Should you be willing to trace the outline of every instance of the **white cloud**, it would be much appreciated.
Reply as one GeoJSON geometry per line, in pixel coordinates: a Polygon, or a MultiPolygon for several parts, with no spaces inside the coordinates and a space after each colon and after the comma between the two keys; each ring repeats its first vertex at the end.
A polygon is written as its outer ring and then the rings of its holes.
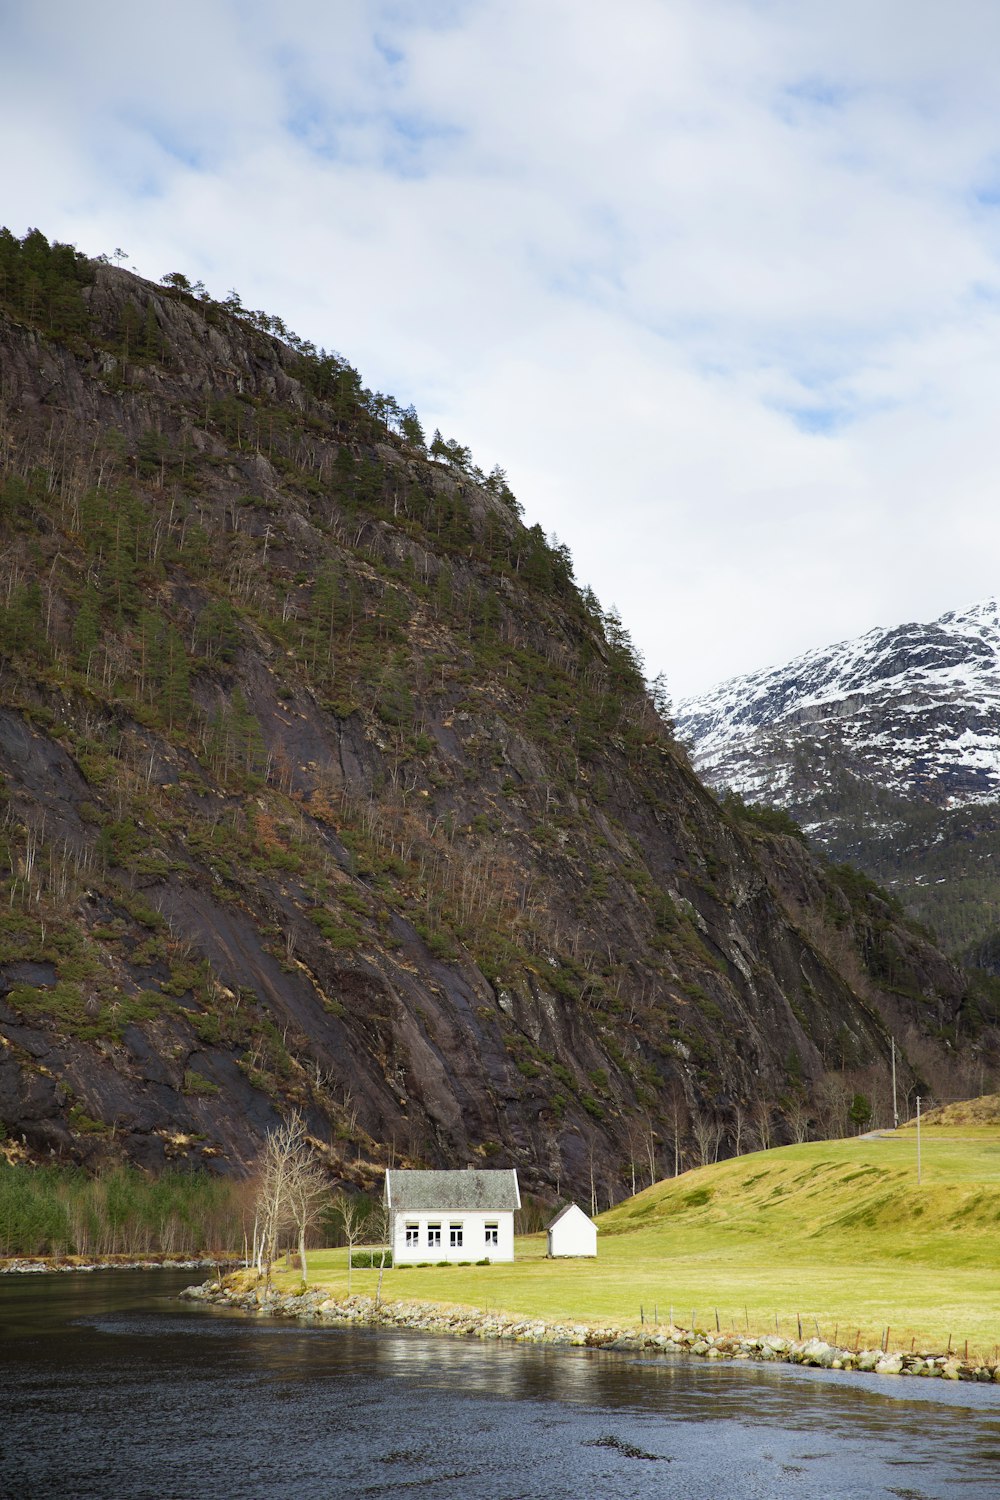
{"type": "Polygon", "coordinates": [[[94,253],[123,244],[146,275],[181,269],[283,316],[303,334],[347,354],[372,384],[416,403],[426,423],[469,443],[485,466],[501,460],[533,519],[571,544],[580,577],[617,604],[649,661],[683,691],[899,617],[926,617],[993,589],[998,475],[990,395],[998,386],[1000,127],[994,101],[1000,10],[974,0],[940,8],[906,1],[626,0],[614,10],[589,0],[475,0],[405,5],[358,0],[177,4],[161,16],[118,0],[83,7],[52,1],[0,19],[0,121],[18,149],[4,154],[2,218],[19,232],[33,223],[94,253]]]}

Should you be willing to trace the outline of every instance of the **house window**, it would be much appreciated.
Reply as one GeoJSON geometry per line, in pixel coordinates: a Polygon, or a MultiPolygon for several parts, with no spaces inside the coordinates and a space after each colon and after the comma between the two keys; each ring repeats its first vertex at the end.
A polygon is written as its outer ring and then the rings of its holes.
{"type": "Polygon", "coordinates": [[[450,1248],[461,1248],[463,1244],[463,1227],[461,1223],[453,1223],[449,1225],[450,1241],[450,1248]]]}
{"type": "Polygon", "coordinates": [[[407,1248],[416,1248],[419,1244],[419,1225],[416,1223],[407,1223],[405,1226],[405,1244],[407,1248]]]}
{"type": "Polygon", "coordinates": [[[427,1225],[428,1242],[428,1248],[440,1248],[441,1244],[441,1223],[432,1223],[427,1225]]]}
{"type": "Polygon", "coordinates": [[[486,1246],[498,1246],[499,1240],[498,1223],[486,1223],[485,1228],[485,1242],[486,1246]]]}

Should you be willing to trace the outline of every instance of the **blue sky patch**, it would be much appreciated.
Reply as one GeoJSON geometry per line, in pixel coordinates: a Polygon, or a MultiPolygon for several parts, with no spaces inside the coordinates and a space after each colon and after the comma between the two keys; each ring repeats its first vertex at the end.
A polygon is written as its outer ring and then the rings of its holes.
{"type": "Polygon", "coordinates": [[[119,118],[126,127],[147,137],[167,157],[194,171],[203,171],[206,165],[205,153],[200,147],[196,147],[188,136],[172,129],[169,122],[147,118],[128,109],[119,113],[119,118]]]}
{"type": "Polygon", "coordinates": [[[777,409],[785,411],[799,430],[809,434],[824,435],[833,433],[847,425],[851,416],[842,408],[830,406],[803,407],[799,408],[785,407],[779,405],[777,409]]]}
{"type": "Polygon", "coordinates": [[[813,75],[786,86],[784,93],[785,97],[796,102],[827,110],[841,110],[856,96],[857,89],[846,84],[821,75],[813,75]]]}

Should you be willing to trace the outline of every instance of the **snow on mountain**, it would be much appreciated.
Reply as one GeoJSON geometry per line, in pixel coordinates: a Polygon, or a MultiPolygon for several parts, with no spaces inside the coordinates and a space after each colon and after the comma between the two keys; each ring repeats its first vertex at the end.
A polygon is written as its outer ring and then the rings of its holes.
{"type": "Polygon", "coordinates": [[[809,652],[784,665],[730,680],[702,696],[680,703],[676,717],[678,733],[693,744],[693,761],[703,778],[716,787],[731,787],[746,798],[803,806],[830,791],[836,776],[844,772],[902,796],[927,800],[943,807],[1000,799],[1000,604],[991,597],[964,610],[948,612],[935,622],[875,629],[854,640],[809,652]]]}

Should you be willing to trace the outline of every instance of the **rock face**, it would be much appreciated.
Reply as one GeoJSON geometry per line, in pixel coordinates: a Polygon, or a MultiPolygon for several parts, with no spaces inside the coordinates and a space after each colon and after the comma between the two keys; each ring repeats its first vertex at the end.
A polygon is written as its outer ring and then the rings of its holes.
{"type": "Polygon", "coordinates": [[[992,872],[1000,838],[1000,608],[993,597],[933,622],[874,630],[856,640],[811,652],[782,666],[733,680],[679,707],[678,732],[692,744],[695,767],[714,788],[733,790],[748,801],[777,804],[802,823],[812,841],[833,859],[852,861],[895,891],[914,915],[931,924],[954,952],[963,953],[989,942],[998,924],[1000,889],[992,872]]]}
{"type": "Polygon", "coordinates": [[[517,1165],[527,1189],[595,1191],[602,1205],[635,1176],[706,1150],[695,1128],[708,1121],[722,1147],[752,1104],[780,1140],[789,1100],[801,1102],[831,1067],[886,1068],[888,1014],[928,1033],[961,1018],[967,997],[960,973],[871,893],[839,883],[799,844],[732,818],[701,785],[649,702],[627,637],[574,582],[567,553],[524,525],[502,476],[482,477],[462,451],[432,462],[387,398],[368,393],[345,360],[280,341],[251,318],[114,269],[75,263],[43,300],[28,288],[0,318],[0,683],[0,1108],[8,1154],[96,1161],[109,1154],[243,1172],[280,1114],[297,1107],[340,1176],[368,1183],[389,1163],[517,1165]],[[895,994],[880,980],[890,955],[895,994]]]}

